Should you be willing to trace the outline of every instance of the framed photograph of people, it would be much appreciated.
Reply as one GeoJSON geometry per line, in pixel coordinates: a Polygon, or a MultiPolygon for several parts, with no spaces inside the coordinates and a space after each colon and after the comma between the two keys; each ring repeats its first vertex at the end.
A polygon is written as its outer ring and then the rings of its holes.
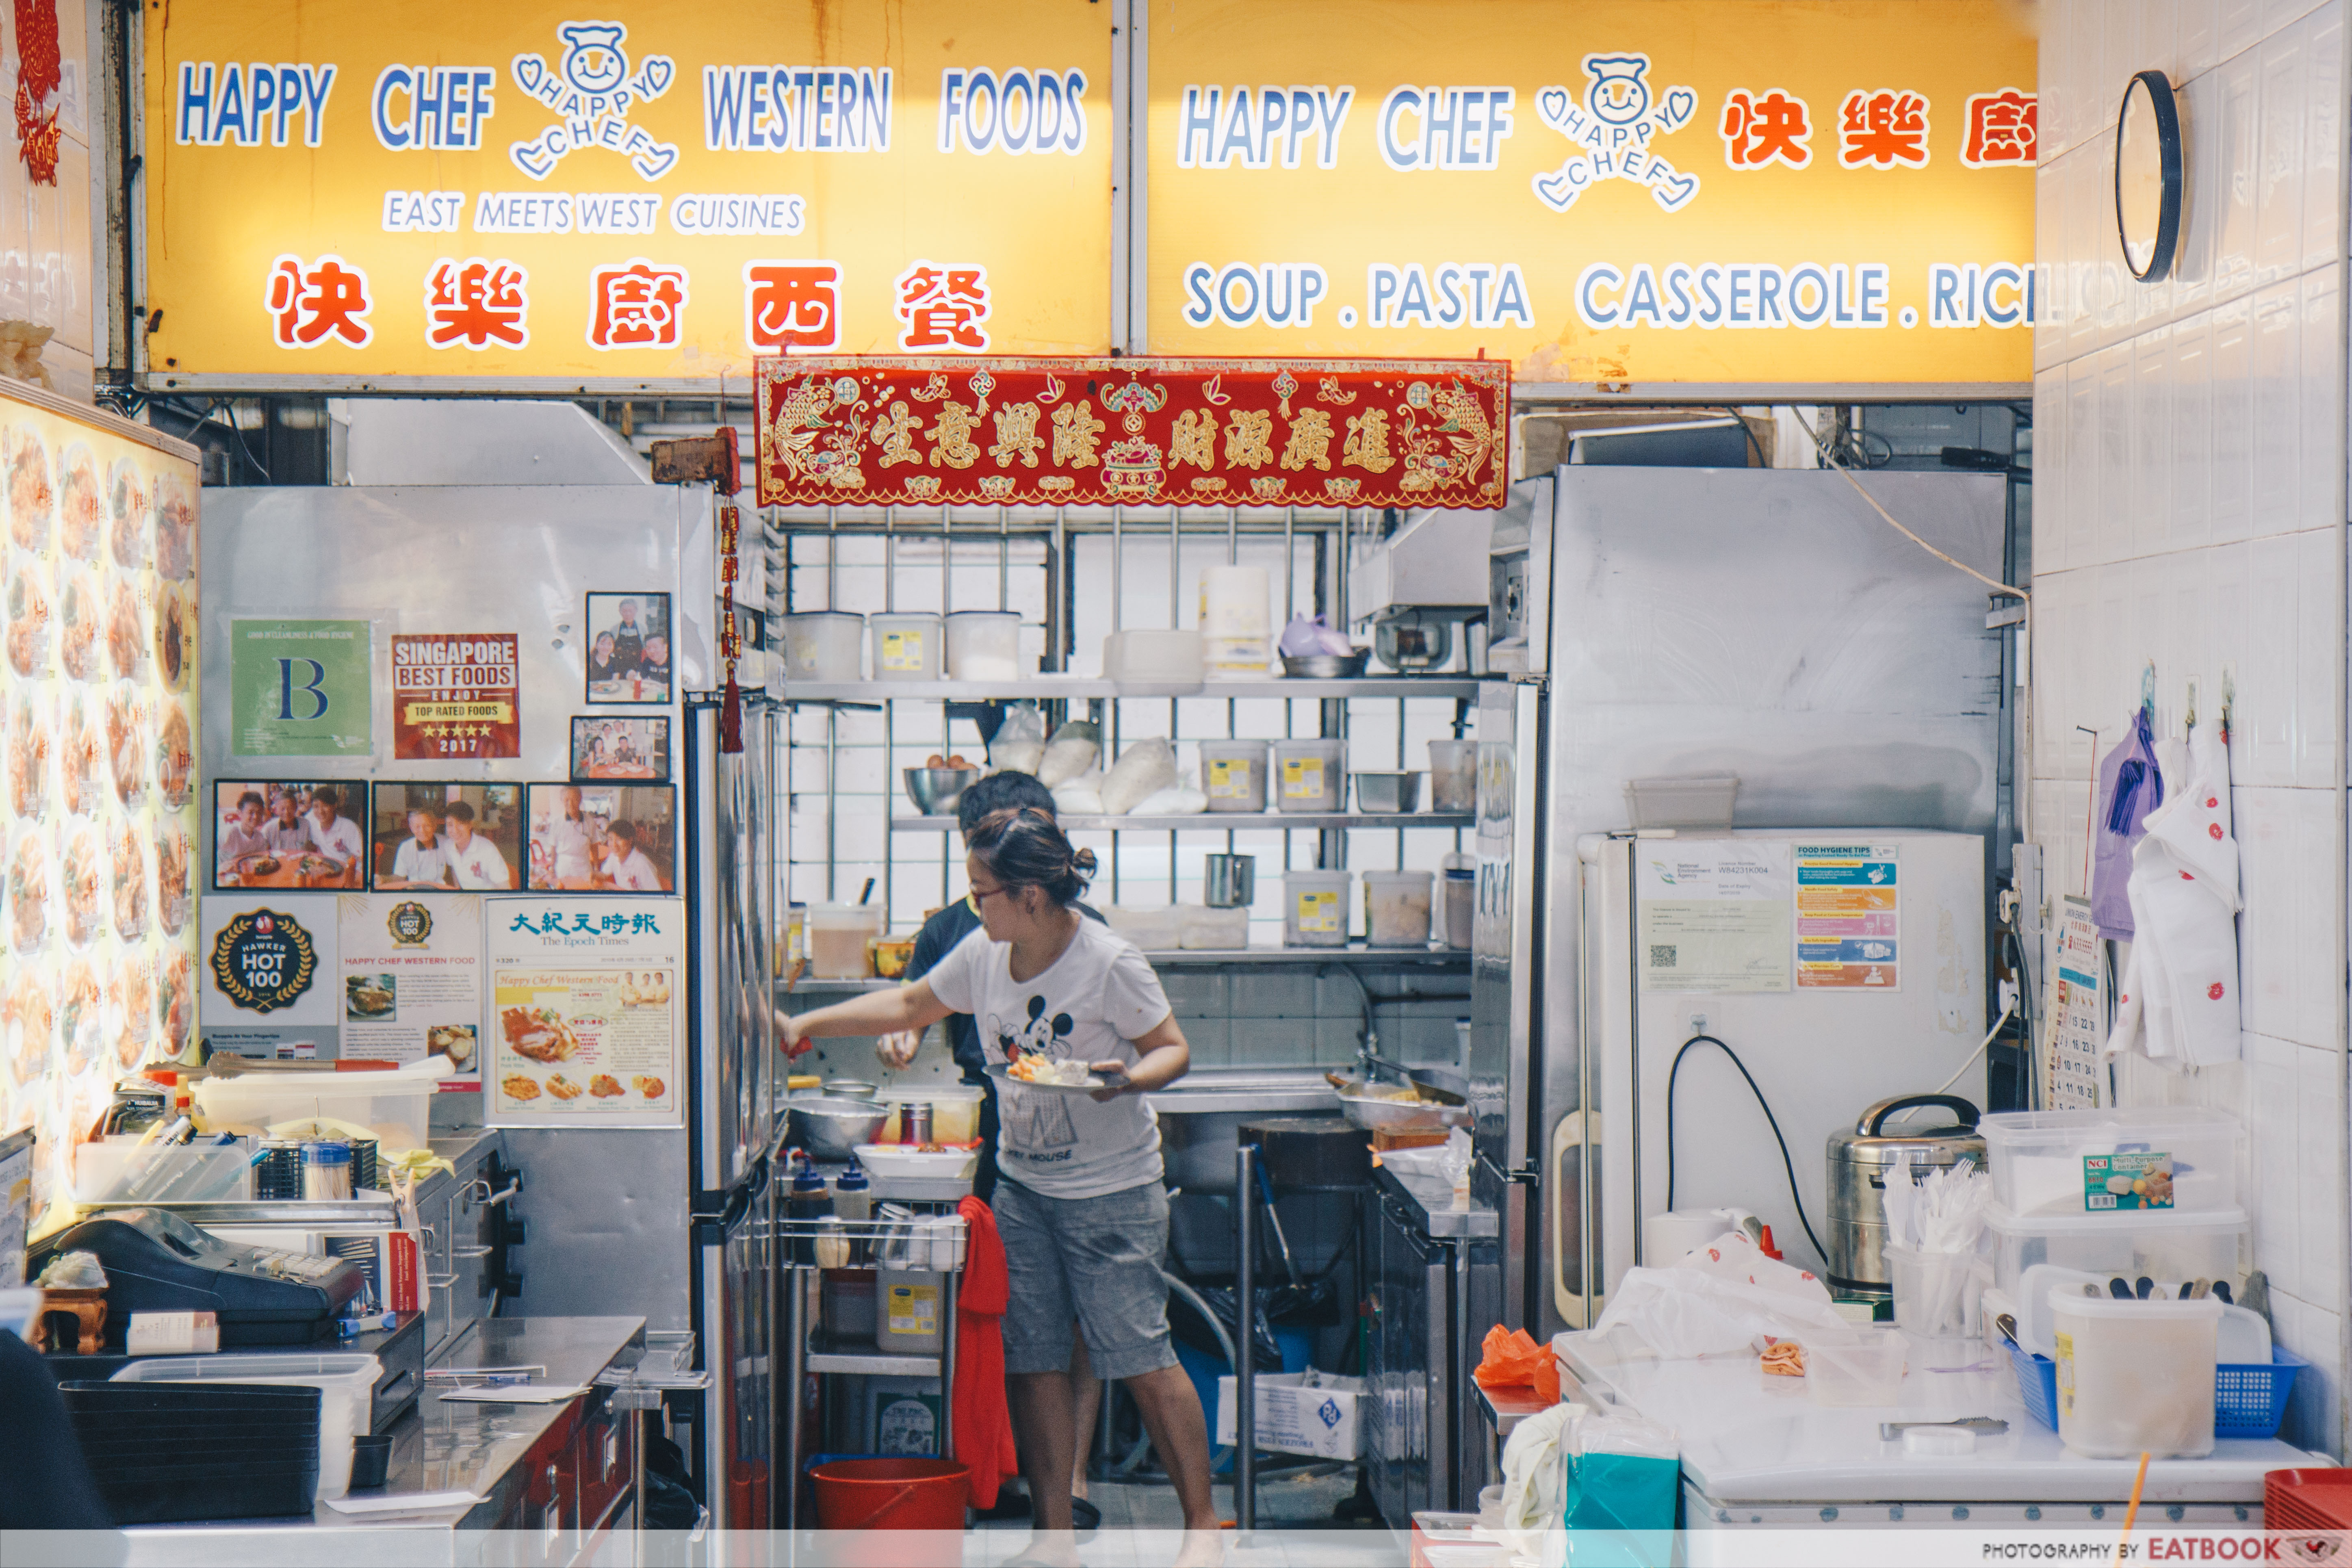
{"type": "Polygon", "coordinates": [[[397,782],[377,782],[373,788],[368,822],[372,887],[377,890],[458,891],[510,891],[522,886],[523,786],[516,784],[397,782]]]}
{"type": "Polygon", "coordinates": [[[594,704],[667,704],[673,696],[670,596],[667,593],[590,592],[586,595],[587,659],[586,699],[594,704]]]}
{"type": "Polygon", "coordinates": [[[677,795],[675,786],[532,783],[529,787],[529,888],[536,889],[670,895],[677,890],[677,795]]]}
{"type": "Polygon", "coordinates": [[[366,884],[366,858],[361,821],[367,788],[364,781],[222,779],[215,785],[213,889],[357,889],[366,884]]]}
{"type": "Polygon", "coordinates": [[[570,774],[574,782],[620,781],[666,782],[670,776],[670,720],[667,717],[636,718],[599,715],[574,715],[571,721],[570,774]]]}

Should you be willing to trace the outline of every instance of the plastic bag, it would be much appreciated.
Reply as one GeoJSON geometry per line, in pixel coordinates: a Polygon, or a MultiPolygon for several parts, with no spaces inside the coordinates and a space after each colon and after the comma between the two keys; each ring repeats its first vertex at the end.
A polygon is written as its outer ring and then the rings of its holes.
{"type": "Polygon", "coordinates": [[[1054,787],[1052,791],[1055,810],[1058,816],[1104,815],[1102,794],[1103,774],[1088,770],[1054,787]]]}
{"type": "Polygon", "coordinates": [[[1094,768],[1100,752],[1100,728],[1089,721],[1073,720],[1064,723],[1046,744],[1034,774],[1049,790],[1094,768]]]}
{"type": "Polygon", "coordinates": [[[1521,1556],[1542,1557],[1544,1540],[1564,1514],[1569,1455],[1573,1451],[1576,1432],[1590,1412],[1585,1405],[1557,1405],[1520,1422],[1508,1439],[1502,1454],[1503,1483],[1498,1489],[1495,1525],[1521,1556]]]}
{"type": "Polygon", "coordinates": [[[1852,1339],[1855,1330],[1833,1310],[1827,1289],[1811,1273],[1766,1257],[1744,1233],[1730,1233],[1695,1249],[1674,1267],[1630,1268],[1591,1332],[1630,1339],[1664,1360],[1745,1352],[1766,1339],[1852,1339]]]}
{"type": "Polygon", "coordinates": [[[1670,1562],[1680,1493],[1679,1445],[1675,1430],[1637,1415],[1589,1415],[1573,1426],[1563,1518],[1568,1529],[1576,1532],[1571,1556],[1578,1564],[1648,1564],[1670,1562]]]}
{"type": "Polygon", "coordinates": [[[1035,706],[1024,703],[1009,707],[994,737],[990,742],[986,752],[992,772],[1015,772],[1036,774],[1042,764],[1047,742],[1043,716],[1035,706]]]}
{"type": "Polygon", "coordinates": [[[1528,1386],[1548,1403],[1557,1404],[1559,1397],[1559,1365],[1549,1345],[1538,1344],[1523,1330],[1506,1331],[1499,1325],[1489,1330],[1482,1344],[1482,1360],[1473,1377],[1482,1387],[1496,1388],[1528,1386]]]}
{"type": "Polygon", "coordinates": [[[1286,627],[1279,640],[1279,651],[1286,656],[1295,658],[1327,656],[1345,657],[1353,653],[1355,648],[1345,634],[1326,625],[1322,616],[1296,616],[1286,627]]]}
{"type": "Polygon", "coordinates": [[[1174,750],[1165,738],[1153,737],[1131,744],[1104,775],[1101,795],[1105,815],[1126,816],[1149,796],[1178,784],[1174,750]]]}
{"type": "Polygon", "coordinates": [[[109,1284],[108,1278],[97,1255],[89,1250],[75,1250],[60,1254],[52,1258],[35,1283],[39,1288],[47,1289],[105,1289],[109,1284]]]}

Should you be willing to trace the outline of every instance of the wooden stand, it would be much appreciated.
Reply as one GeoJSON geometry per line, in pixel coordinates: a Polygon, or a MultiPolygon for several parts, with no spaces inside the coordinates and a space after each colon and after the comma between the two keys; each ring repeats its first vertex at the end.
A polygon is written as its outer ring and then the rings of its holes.
{"type": "Polygon", "coordinates": [[[79,1334],[76,1353],[89,1355],[100,1352],[107,1314],[106,1292],[101,1289],[44,1289],[42,1304],[32,1326],[31,1347],[37,1352],[47,1352],[51,1313],[72,1312],[79,1321],[79,1334]]]}

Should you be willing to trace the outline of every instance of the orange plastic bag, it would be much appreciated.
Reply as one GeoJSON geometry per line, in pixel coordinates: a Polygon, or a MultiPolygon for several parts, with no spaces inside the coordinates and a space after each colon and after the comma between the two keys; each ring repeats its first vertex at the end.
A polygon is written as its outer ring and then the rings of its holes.
{"type": "Polygon", "coordinates": [[[1498,1325],[1491,1329],[1482,1342],[1482,1362],[1473,1373],[1475,1381],[1486,1388],[1528,1386],[1549,1404],[1559,1401],[1559,1367],[1549,1347],[1538,1343],[1522,1330],[1507,1331],[1498,1325]]]}

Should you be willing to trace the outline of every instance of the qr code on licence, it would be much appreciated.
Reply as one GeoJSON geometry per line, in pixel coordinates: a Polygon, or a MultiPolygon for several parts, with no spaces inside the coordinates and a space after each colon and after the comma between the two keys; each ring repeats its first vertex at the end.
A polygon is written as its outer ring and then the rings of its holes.
{"type": "Polygon", "coordinates": [[[1677,946],[1674,944],[1654,944],[1650,946],[1649,966],[1654,970],[1677,966],[1677,946]]]}

